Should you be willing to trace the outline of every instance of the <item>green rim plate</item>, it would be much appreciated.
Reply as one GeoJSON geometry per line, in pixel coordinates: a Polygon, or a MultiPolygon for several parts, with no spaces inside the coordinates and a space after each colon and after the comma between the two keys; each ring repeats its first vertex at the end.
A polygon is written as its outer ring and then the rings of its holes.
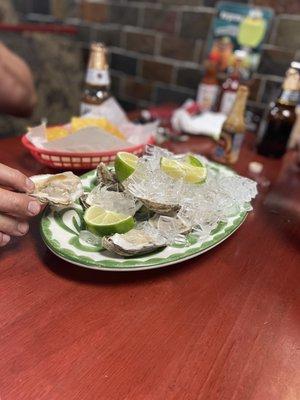
{"type": "MultiPolygon", "coordinates": [[[[207,251],[216,246],[225,240],[237,230],[244,221],[247,215],[246,207],[238,214],[228,218],[227,222],[220,222],[218,226],[204,243],[199,243],[193,235],[189,235],[189,246],[184,246],[178,245],[168,246],[158,251],[146,255],[127,258],[111,254],[108,251],[99,249],[84,243],[79,240],[79,233],[84,225],[83,216],[83,210],[80,204],[76,204],[73,208],[67,208],[60,211],[56,211],[48,207],[44,210],[41,222],[41,231],[42,237],[45,243],[50,250],[59,257],[73,264],[87,268],[112,271],[125,271],[144,270],[164,267],[172,264],[176,264],[197,256],[207,251]]],[[[91,171],[81,176],[83,184],[86,191],[91,190],[95,184],[95,171],[91,171]]],[[[210,162],[209,167],[221,173],[227,174],[235,174],[229,168],[210,162]]]]}

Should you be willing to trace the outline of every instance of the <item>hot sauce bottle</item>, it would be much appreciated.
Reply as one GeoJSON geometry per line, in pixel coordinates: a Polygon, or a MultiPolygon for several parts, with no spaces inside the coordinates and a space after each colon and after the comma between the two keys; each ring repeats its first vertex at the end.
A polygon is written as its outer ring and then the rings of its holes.
{"type": "Polygon", "coordinates": [[[205,74],[201,82],[198,87],[197,98],[196,100],[200,107],[204,111],[209,111],[213,110],[218,96],[219,90],[219,82],[217,76],[217,64],[219,59],[220,58],[216,55],[211,54],[209,58],[205,64],[206,69],[205,70],[205,74]]]}
{"type": "Polygon", "coordinates": [[[244,70],[243,66],[245,61],[246,56],[246,52],[241,50],[234,51],[234,59],[233,66],[229,67],[229,71],[227,79],[223,82],[220,96],[219,105],[219,112],[229,115],[230,112],[236,97],[239,85],[245,78],[244,70]]]}

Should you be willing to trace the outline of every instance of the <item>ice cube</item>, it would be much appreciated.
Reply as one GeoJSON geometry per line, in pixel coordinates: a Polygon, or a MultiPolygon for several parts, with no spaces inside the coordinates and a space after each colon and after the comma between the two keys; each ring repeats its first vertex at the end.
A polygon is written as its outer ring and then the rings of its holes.
{"type": "Polygon", "coordinates": [[[119,213],[127,215],[134,215],[138,207],[138,203],[130,193],[124,192],[118,192],[110,191],[105,187],[96,186],[90,193],[87,198],[86,202],[90,205],[98,205],[104,209],[109,211],[113,211],[119,213]]]}
{"type": "Polygon", "coordinates": [[[79,239],[84,242],[90,245],[98,247],[101,246],[101,238],[86,230],[82,230],[79,234],[79,239]]]}

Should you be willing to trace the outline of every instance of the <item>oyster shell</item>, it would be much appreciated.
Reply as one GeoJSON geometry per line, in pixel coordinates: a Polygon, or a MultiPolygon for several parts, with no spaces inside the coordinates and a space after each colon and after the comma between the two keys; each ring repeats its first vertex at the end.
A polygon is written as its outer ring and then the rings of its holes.
{"type": "Polygon", "coordinates": [[[144,221],[148,221],[150,218],[154,216],[154,212],[150,210],[144,205],[140,202],[139,201],[140,206],[136,212],[134,216],[136,221],[140,222],[144,221]]]}
{"type": "Polygon", "coordinates": [[[79,197],[79,201],[83,209],[85,210],[90,207],[90,204],[87,203],[87,200],[89,193],[85,192],[79,197]]]}
{"type": "Polygon", "coordinates": [[[83,187],[80,178],[74,175],[71,171],[58,174],[49,174],[32,176],[30,179],[34,182],[35,186],[35,191],[29,195],[37,198],[44,203],[49,203],[54,205],[58,205],[67,206],[73,204],[83,193],[83,187]]]}
{"type": "Polygon", "coordinates": [[[161,203],[148,199],[143,198],[139,198],[139,199],[145,206],[145,207],[154,212],[160,214],[166,214],[175,212],[179,211],[180,207],[180,205],[179,204],[175,204],[161,203]]]}
{"type": "Polygon", "coordinates": [[[102,162],[97,166],[96,173],[96,179],[97,185],[105,186],[109,189],[107,190],[116,191],[123,191],[124,189],[123,185],[119,182],[118,181],[116,176],[114,172],[113,172],[102,162]]]}
{"type": "Polygon", "coordinates": [[[124,234],[115,234],[109,237],[104,237],[102,240],[102,246],[109,251],[117,254],[123,256],[129,256],[138,255],[149,253],[153,251],[166,245],[163,241],[157,241],[153,238],[148,233],[141,229],[135,228],[124,234]]]}

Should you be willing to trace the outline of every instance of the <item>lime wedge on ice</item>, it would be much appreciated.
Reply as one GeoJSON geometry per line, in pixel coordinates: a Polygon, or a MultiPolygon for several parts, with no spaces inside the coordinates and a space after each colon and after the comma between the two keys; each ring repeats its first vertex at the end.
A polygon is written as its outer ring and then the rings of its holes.
{"type": "Polygon", "coordinates": [[[138,159],[139,158],[135,155],[131,153],[123,152],[118,152],[114,163],[115,171],[118,181],[121,182],[128,178],[131,174],[135,171],[138,159]]]}
{"type": "Polygon", "coordinates": [[[171,177],[176,180],[182,179],[186,182],[196,184],[203,183],[206,179],[207,172],[205,166],[195,156],[191,155],[187,155],[183,161],[162,157],[160,163],[161,168],[163,172],[164,172],[171,177]]]}
{"type": "Polygon", "coordinates": [[[104,210],[101,206],[94,205],[87,209],[84,215],[84,219],[88,229],[93,233],[101,236],[110,235],[117,233],[125,233],[133,228],[135,224],[133,217],[118,213],[110,211],[104,210]]]}

